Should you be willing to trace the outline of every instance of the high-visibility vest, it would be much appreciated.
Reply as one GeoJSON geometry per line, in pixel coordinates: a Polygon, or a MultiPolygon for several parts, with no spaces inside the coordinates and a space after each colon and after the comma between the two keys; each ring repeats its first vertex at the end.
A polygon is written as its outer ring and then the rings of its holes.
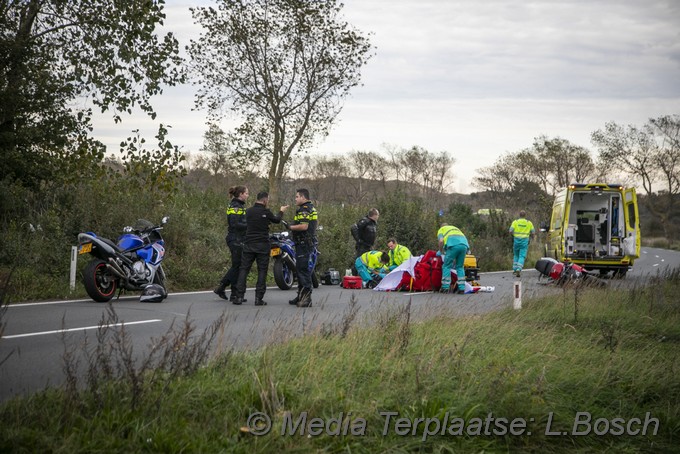
{"type": "Polygon", "coordinates": [[[437,236],[442,239],[442,240],[445,245],[449,237],[454,236],[465,236],[462,231],[458,228],[454,226],[444,226],[439,229],[437,236]]]}
{"type": "Polygon", "coordinates": [[[369,251],[361,255],[361,261],[366,267],[370,269],[377,270],[384,267],[385,264],[380,260],[383,251],[369,251]]]}
{"type": "Polygon", "coordinates": [[[390,266],[394,265],[397,266],[401,264],[413,255],[407,247],[397,244],[394,249],[389,251],[390,260],[389,264],[390,266]]]}
{"type": "Polygon", "coordinates": [[[533,224],[529,221],[523,218],[514,220],[509,230],[509,231],[513,233],[514,238],[519,238],[524,239],[529,238],[534,228],[533,224]]]}

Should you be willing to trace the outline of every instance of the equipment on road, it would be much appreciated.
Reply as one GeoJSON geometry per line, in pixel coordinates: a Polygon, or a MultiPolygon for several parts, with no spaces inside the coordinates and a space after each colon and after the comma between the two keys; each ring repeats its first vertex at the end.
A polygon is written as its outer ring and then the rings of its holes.
{"type": "Polygon", "coordinates": [[[343,279],[342,283],[342,287],[346,289],[362,289],[363,283],[362,278],[359,276],[344,276],[343,279]]]}
{"type": "Polygon", "coordinates": [[[333,268],[329,268],[324,274],[320,282],[324,285],[338,285],[341,283],[340,276],[339,272],[333,268]]]}

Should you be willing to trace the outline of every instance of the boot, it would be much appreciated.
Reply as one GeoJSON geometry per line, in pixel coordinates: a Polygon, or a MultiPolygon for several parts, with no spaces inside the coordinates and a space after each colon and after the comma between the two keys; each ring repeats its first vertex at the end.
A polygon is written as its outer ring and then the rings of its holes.
{"type": "Polygon", "coordinates": [[[225,300],[229,299],[226,295],[225,290],[226,286],[224,283],[220,283],[217,288],[214,289],[214,293],[221,298],[225,300]]]}
{"type": "Polygon", "coordinates": [[[256,306],[262,306],[267,305],[267,302],[266,302],[261,299],[256,297],[254,304],[256,306]]]}
{"type": "Polygon", "coordinates": [[[305,290],[302,290],[300,295],[299,300],[297,303],[297,307],[311,307],[312,305],[311,294],[311,290],[303,289],[305,290]]]}
{"type": "MultiPolygon", "coordinates": [[[[229,297],[229,301],[233,303],[236,298],[237,298],[234,294],[233,292],[232,292],[229,297]]],[[[242,303],[246,303],[248,301],[245,297],[241,297],[240,299],[242,303]]]]}
{"type": "Polygon", "coordinates": [[[301,289],[299,288],[298,287],[297,296],[291,300],[290,300],[287,302],[291,305],[297,305],[300,300],[300,297],[301,289]]]}
{"type": "Polygon", "coordinates": [[[241,305],[243,302],[243,298],[239,297],[235,297],[232,301],[231,299],[232,304],[237,305],[241,305]]]}

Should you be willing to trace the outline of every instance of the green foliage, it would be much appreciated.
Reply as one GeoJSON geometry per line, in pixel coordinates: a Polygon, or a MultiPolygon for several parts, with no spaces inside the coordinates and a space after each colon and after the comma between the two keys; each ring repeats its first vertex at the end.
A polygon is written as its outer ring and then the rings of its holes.
{"type": "Polygon", "coordinates": [[[286,0],[223,0],[218,8],[208,7],[191,8],[194,19],[206,32],[188,47],[196,82],[200,86],[197,97],[198,106],[207,108],[212,116],[220,117],[227,106],[244,122],[233,132],[238,137],[236,154],[255,154],[269,165],[268,176],[269,191],[273,200],[277,200],[287,163],[294,152],[307,150],[316,138],[324,136],[341,110],[342,102],[352,88],[359,84],[361,67],[367,62],[371,48],[369,40],[343,20],[340,14],[343,5],[333,0],[321,2],[302,2],[286,0]]]}
{"type": "MultiPolygon", "coordinates": [[[[165,365],[184,365],[141,376],[136,369],[112,381],[103,380],[108,372],[124,368],[93,366],[95,387],[44,392],[0,405],[0,452],[87,451],[160,452],[421,452],[675,452],[680,426],[677,343],[680,339],[680,306],[675,296],[680,289],[677,271],[649,286],[626,290],[588,290],[581,293],[579,320],[574,322],[569,309],[571,294],[557,295],[526,301],[521,311],[505,309],[482,316],[452,317],[439,313],[419,324],[410,321],[415,302],[375,312],[366,320],[371,326],[354,324],[346,330],[322,330],[299,339],[273,343],[255,351],[223,353],[205,367],[195,368],[215,328],[200,337],[187,337],[188,325],[166,338],[158,358],[170,360],[165,365]],[[392,424],[384,434],[385,418],[379,412],[393,412],[413,422],[417,418],[464,418],[468,430],[476,418],[522,418],[528,429],[523,435],[425,434],[422,422],[413,433],[398,436],[392,424]],[[594,419],[644,419],[647,414],[658,420],[658,433],[653,434],[654,424],[638,435],[572,434],[577,412],[589,412],[594,419]],[[292,434],[283,434],[284,417],[296,419],[304,412],[311,418],[340,419],[333,427],[341,431],[344,423],[365,420],[365,435],[310,435],[310,426],[292,434]],[[250,414],[264,411],[272,420],[272,432],[262,436],[242,431],[250,414]]],[[[115,366],[116,361],[130,362],[123,351],[90,359],[115,366]]],[[[281,331],[281,323],[271,329],[281,331]]]]}
{"type": "MultiPolygon", "coordinates": [[[[69,260],[72,246],[76,244],[78,232],[89,231],[114,240],[122,233],[122,228],[141,218],[157,223],[166,214],[172,219],[163,232],[166,243],[166,258],[164,265],[171,291],[198,290],[214,287],[228,267],[231,259],[224,240],[227,226],[224,212],[229,200],[225,185],[219,190],[196,187],[180,177],[179,165],[175,154],[144,151],[140,139],[129,151],[128,170],[106,173],[98,180],[84,179],[77,184],[41,191],[29,189],[8,180],[0,181],[0,203],[6,216],[0,216],[0,232],[5,240],[0,245],[0,270],[17,266],[15,300],[26,300],[85,295],[79,281],[74,295],[70,295],[68,284],[69,260]]],[[[505,212],[479,217],[467,204],[453,203],[439,216],[438,212],[426,206],[421,198],[398,192],[385,194],[375,205],[350,205],[318,202],[320,228],[318,232],[320,256],[317,269],[320,274],[330,268],[342,271],[351,266],[354,256],[354,244],[349,227],[374,206],[381,211],[376,248],[387,251],[387,239],[394,236],[417,256],[437,247],[436,233],[442,220],[458,225],[469,237],[473,254],[480,258],[482,272],[510,268],[512,259],[511,241],[507,233],[510,221],[505,212]]],[[[542,254],[535,243],[530,250],[527,267],[542,254]]],[[[79,259],[79,270],[85,266],[89,255],[79,259]]],[[[254,269],[249,279],[254,280],[254,269]]]]}
{"type": "Polygon", "coordinates": [[[44,184],[59,186],[64,183],[74,183],[82,174],[99,179],[104,151],[104,145],[90,137],[92,109],[76,109],[77,100],[85,98],[103,111],[113,109],[115,121],[120,121],[122,112],[130,113],[136,107],[155,117],[149,98],[162,92],[163,85],[173,85],[184,80],[178,52],[178,43],[171,34],[159,35],[155,29],[164,20],[163,3],[138,0],[114,3],[109,0],[76,0],[65,2],[60,0],[3,2],[0,17],[0,133],[0,174],[34,188],[39,188],[44,184]]]}
{"type": "Polygon", "coordinates": [[[158,142],[158,149],[150,150],[144,148],[145,140],[136,130],[134,136],[128,138],[126,142],[121,144],[121,152],[125,153],[122,158],[127,182],[136,181],[138,188],[143,190],[158,191],[166,194],[174,191],[180,179],[187,174],[181,162],[185,160],[184,155],[166,139],[168,129],[161,124],[156,138],[158,142]]]}
{"type": "Polygon", "coordinates": [[[401,192],[394,192],[386,194],[377,204],[380,214],[378,231],[377,248],[387,252],[387,240],[391,237],[395,237],[399,243],[408,247],[414,255],[422,255],[428,250],[437,249],[438,212],[427,206],[421,198],[401,192]]]}

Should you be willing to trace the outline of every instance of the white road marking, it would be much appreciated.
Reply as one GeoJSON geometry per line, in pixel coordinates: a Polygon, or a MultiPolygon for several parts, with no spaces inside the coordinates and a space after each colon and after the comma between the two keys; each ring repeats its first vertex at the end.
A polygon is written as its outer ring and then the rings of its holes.
{"type": "MultiPolygon", "coordinates": [[[[92,326],[75,328],[56,330],[23,334],[2,336],[1,339],[7,339],[27,337],[34,336],[51,334],[68,332],[86,330],[97,329],[101,326],[97,325],[98,326],[92,326]]],[[[102,327],[107,327],[126,326],[140,324],[152,323],[162,321],[159,319],[154,319],[152,320],[148,320],[132,322],[124,322],[113,324],[102,325],[102,327]]]]}
{"type": "MultiPolygon", "coordinates": [[[[75,300],[54,301],[50,301],[27,303],[14,303],[6,305],[7,308],[38,306],[43,305],[51,305],[84,302],[89,302],[103,305],[107,303],[97,303],[90,299],[73,299],[75,300]]],[[[213,293],[212,289],[207,291],[176,292],[169,293],[168,296],[176,296],[200,294],[208,294],[213,293]]],[[[138,299],[140,295],[130,295],[111,300],[112,304],[118,301],[128,301],[138,299]]],[[[278,289],[277,285],[276,286],[267,287],[267,289],[278,289]]],[[[256,288],[248,288],[245,290],[253,290],[256,288]]]]}
{"type": "Polygon", "coordinates": [[[657,263],[652,265],[654,267],[656,267],[660,265],[657,263]]]}

